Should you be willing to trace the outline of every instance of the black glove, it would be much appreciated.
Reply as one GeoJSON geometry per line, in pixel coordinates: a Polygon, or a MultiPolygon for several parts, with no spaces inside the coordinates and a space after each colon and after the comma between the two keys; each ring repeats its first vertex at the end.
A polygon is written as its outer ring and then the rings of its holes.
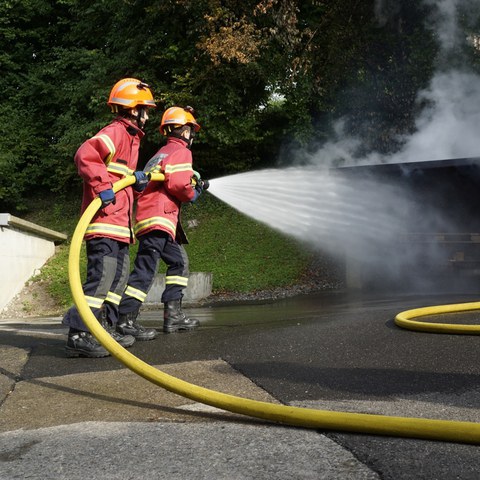
{"type": "Polygon", "coordinates": [[[150,179],[149,175],[142,171],[135,171],[134,174],[136,181],[133,185],[134,190],[138,192],[142,192],[147,186],[150,179]]]}
{"type": "Polygon", "coordinates": [[[111,204],[115,204],[116,202],[115,194],[112,188],[101,191],[99,194],[99,196],[102,202],[101,208],[105,208],[107,206],[111,204]]]}

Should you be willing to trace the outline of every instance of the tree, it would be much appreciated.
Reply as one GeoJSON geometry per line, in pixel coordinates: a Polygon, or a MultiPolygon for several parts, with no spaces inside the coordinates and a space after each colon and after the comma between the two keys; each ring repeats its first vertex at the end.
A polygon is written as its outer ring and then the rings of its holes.
{"type": "MultiPolygon", "coordinates": [[[[3,93],[0,110],[5,120],[0,127],[0,208],[26,209],[30,196],[51,191],[68,196],[80,183],[71,159],[79,145],[112,118],[105,103],[111,86],[121,77],[138,77],[150,84],[159,103],[158,113],[150,120],[141,152],[140,166],[156,151],[162,138],[157,129],[162,109],[174,105],[193,105],[202,130],[195,145],[197,163],[203,175],[211,177],[273,164],[284,147],[312,149],[328,138],[334,120],[345,116],[347,132],[363,137],[364,149],[384,152],[397,147],[395,136],[412,128],[416,110],[415,95],[430,79],[437,49],[434,33],[423,22],[435,2],[425,3],[409,0],[403,2],[294,0],[174,0],[159,2],[152,0],[10,0],[0,5],[0,86],[3,93]]],[[[460,17],[463,27],[470,37],[478,36],[479,16],[475,9],[462,9],[460,17]]],[[[470,62],[478,68],[479,52],[470,46],[470,62]]]]}

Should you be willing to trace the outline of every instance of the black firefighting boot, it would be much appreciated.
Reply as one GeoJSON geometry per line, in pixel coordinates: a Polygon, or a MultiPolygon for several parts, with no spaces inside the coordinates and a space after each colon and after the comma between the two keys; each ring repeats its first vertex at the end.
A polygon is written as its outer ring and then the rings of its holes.
{"type": "Polygon", "coordinates": [[[103,306],[100,315],[100,323],[104,329],[108,332],[113,339],[118,342],[120,346],[124,348],[128,348],[132,346],[135,342],[135,338],[131,335],[127,334],[123,334],[117,331],[115,327],[108,322],[106,310],[103,306]]]}
{"type": "Polygon", "coordinates": [[[186,331],[196,329],[199,325],[199,320],[188,318],[183,311],[181,307],[181,299],[173,300],[165,303],[164,308],[164,322],[163,331],[166,333],[173,333],[179,331],[186,331]]]}
{"type": "Polygon", "coordinates": [[[116,328],[119,333],[126,335],[130,335],[134,337],[137,341],[146,341],[155,339],[157,336],[157,331],[152,328],[146,328],[141,325],[137,322],[137,317],[139,312],[138,310],[124,314],[119,314],[119,321],[116,328]]]}
{"type": "Polygon", "coordinates": [[[88,332],[70,330],[65,348],[67,357],[81,357],[97,358],[109,356],[111,354],[88,332]]]}

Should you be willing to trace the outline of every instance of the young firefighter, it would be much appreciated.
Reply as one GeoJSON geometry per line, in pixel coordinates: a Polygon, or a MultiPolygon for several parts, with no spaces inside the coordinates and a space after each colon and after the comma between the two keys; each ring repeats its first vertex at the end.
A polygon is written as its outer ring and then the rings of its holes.
{"type": "MultiPolygon", "coordinates": [[[[83,180],[83,190],[82,213],[95,197],[99,196],[102,201],[101,208],[93,218],[85,233],[87,260],[87,274],[83,289],[87,302],[95,316],[115,340],[125,347],[131,346],[136,339],[116,332],[115,325],[118,318],[118,306],[129,275],[129,244],[133,242],[132,221],[132,209],[134,197],[144,190],[148,182],[145,172],[136,171],[140,142],[144,134],[143,129],[148,117],[147,109],[156,106],[148,85],[134,78],[125,78],[116,83],[112,89],[107,103],[117,116],[112,122],[82,144],[77,151],[74,159],[79,173],[83,180]],[[114,194],[112,184],[131,173],[135,175],[136,181],[132,187],[128,187],[114,194]]],[[[66,347],[67,356],[103,357],[110,354],[91,334],[79,315],[77,308],[72,306],[65,315],[62,323],[70,327],[66,347]]]]}
{"type": "Polygon", "coordinates": [[[137,205],[135,233],[140,242],[133,269],[119,307],[119,322],[117,328],[124,335],[130,334],[138,340],[147,340],[155,338],[156,330],[143,328],[137,320],[140,307],[145,300],[153,282],[161,259],[167,264],[166,287],[162,295],[164,306],[164,320],[163,331],[167,333],[195,329],[199,324],[198,320],[188,318],[182,310],[183,289],[188,285],[188,257],[182,243],[188,243],[180,222],[181,204],[195,201],[207,185],[192,168],[192,154],[190,150],[195,135],[201,128],[195,119],[191,108],[171,107],[164,112],[159,131],[167,137],[167,142],[147,164],[145,171],[153,173],[163,172],[166,179],[162,182],[150,182],[144,193],[139,199],[137,205]]]}

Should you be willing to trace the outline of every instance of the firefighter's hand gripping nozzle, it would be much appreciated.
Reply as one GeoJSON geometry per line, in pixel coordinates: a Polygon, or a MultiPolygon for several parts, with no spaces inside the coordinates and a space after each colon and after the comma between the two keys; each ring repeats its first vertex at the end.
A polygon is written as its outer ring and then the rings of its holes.
{"type": "Polygon", "coordinates": [[[202,190],[207,190],[209,187],[209,181],[207,180],[203,180],[201,177],[199,172],[195,171],[193,171],[193,175],[191,179],[191,181],[192,185],[195,189],[197,185],[201,185],[200,186],[202,190]]]}
{"type": "Polygon", "coordinates": [[[195,202],[202,193],[209,188],[209,184],[208,180],[205,180],[201,179],[200,174],[194,170],[194,174],[191,178],[191,184],[192,186],[195,191],[195,195],[191,202],[195,202]]]}

